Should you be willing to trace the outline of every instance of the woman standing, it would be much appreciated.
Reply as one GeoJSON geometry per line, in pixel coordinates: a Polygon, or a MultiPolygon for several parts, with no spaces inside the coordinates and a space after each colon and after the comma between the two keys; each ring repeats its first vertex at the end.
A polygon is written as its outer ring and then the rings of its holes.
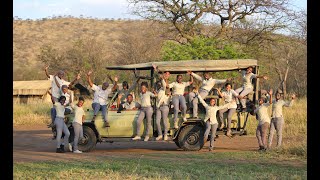
{"type": "Polygon", "coordinates": [[[65,103],[66,97],[61,95],[58,101],[59,102],[54,102],[54,107],[56,111],[56,115],[54,123],[56,126],[57,135],[56,137],[57,143],[57,147],[56,152],[59,153],[63,153],[65,152],[63,143],[59,142],[61,141],[62,131],[64,134],[64,139],[68,144],[70,133],[64,121],[64,115],[65,107],[63,104],[65,103]]]}
{"type": "Polygon", "coordinates": [[[227,131],[226,135],[229,137],[231,137],[231,122],[233,114],[236,112],[237,105],[236,102],[236,98],[240,95],[232,89],[231,90],[231,85],[230,83],[226,83],[225,86],[225,91],[224,91],[221,93],[219,89],[217,89],[220,96],[224,98],[225,104],[229,103],[231,104],[227,107],[219,110],[219,117],[221,124],[220,128],[221,130],[224,126],[224,113],[226,112],[228,113],[227,120],[227,131]]]}

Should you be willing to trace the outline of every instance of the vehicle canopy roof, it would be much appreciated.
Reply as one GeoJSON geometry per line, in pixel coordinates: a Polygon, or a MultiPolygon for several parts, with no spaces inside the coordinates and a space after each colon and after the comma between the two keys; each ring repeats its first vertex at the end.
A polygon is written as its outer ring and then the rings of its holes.
{"type": "Polygon", "coordinates": [[[194,60],[172,61],[163,61],[143,63],[135,64],[124,65],[110,66],[105,67],[110,70],[149,70],[153,69],[152,63],[153,64],[154,64],[158,67],[159,71],[168,71],[173,73],[177,73],[189,71],[189,70],[195,72],[218,71],[228,71],[232,70],[245,69],[250,66],[256,67],[257,66],[257,60],[251,59],[228,59],[224,60],[194,60]]]}

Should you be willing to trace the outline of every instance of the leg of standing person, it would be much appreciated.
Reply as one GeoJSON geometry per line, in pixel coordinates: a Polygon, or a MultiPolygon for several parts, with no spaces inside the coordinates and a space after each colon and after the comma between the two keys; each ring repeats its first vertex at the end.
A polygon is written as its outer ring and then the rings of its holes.
{"type": "Polygon", "coordinates": [[[225,126],[224,121],[224,113],[228,111],[228,108],[223,108],[225,109],[221,109],[217,112],[219,112],[219,117],[220,125],[219,129],[221,129],[225,126]]]}
{"type": "Polygon", "coordinates": [[[98,113],[100,109],[100,104],[98,103],[92,103],[92,107],[94,111],[94,113],[92,121],[95,121],[96,116],[98,113]]]}
{"type": "Polygon", "coordinates": [[[281,147],[282,143],[282,132],[284,124],[284,120],[283,117],[278,117],[280,118],[275,118],[277,119],[275,123],[275,128],[277,132],[277,146],[276,146],[277,148],[281,147]]]}
{"type": "Polygon", "coordinates": [[[69,140],[70,132],[67,126],[64,122],[63,120],[63,128],[64,138],[65,144],[69,144],[69,140]]]}
{"type": "Polygon", "coordinates": [[[169,131],[168,126],[168,121],[169,107],[167,106],[162,106],[161,109],[162,107],[161,113],[162,111],[162,117],[164,128],[164,140],[168,140],[167,134],[168,136],[168,129],[169,131]]]}
{"type": "Polygon", "coordinates": [[[152,107],[148,107],[147,109],[146,107],[146,116],[147,124],[146,135],[144,139],[144,141],[148,141],[149,139],[149,133],[152,128],[151,123],[152,119],[153,109],[152,107]]]}
{"type": "Polygon", "coordinates": [[[262,142],[264,150],[267,148],[267,137],[268,129],[270,125],[270,123],[266,122],[262,125],[261,130],[262,142]]]}
{"type": "Polygon", "coordinates": [[[209,151],[212,151],[214,147],[214,140],[216,133],[216,132],[218,125],[216,122],[215,124],[211,124],[211,133],[210,142],[209,151]]]}
{"type": "Polygon", "coordinates": [[[275,118],[272,118],[270,124],[270,128],[268,140],[268,148],[271,148],[273,139],[273,137],[275,129],[275,118]]]}
{"type": "Polygon", "coordinates": [[[262,125],[258,125],[256,131],[256,136],[258,140],[259,148],[259,150],[262,150],[263,148],[262,138],[261,135],[262,135],[261,130],[262,126],[261,128],[262,125]]]}
{"type": "Polygon", "coordinates": [[[228,110],[227,121],[227,136],[231,137],[232,136],[231,131],[231,123],[233,114],[236,112],[236,108],[231,108],[228,110]]]}
{"type": "Polygon", "coordinates": [[[56,152],[59,153],[64,152],[60,147],[61,142],[61,138],[63,129],[63,118],[56,117],[54,123],[56,127],[56,131],[57,133],[56,138],[57,144],[56,148],[57,146],[56,152]]]}
{"type": "Polygon", "coordinates": [[[145,110],[146,109],[142,107],[140,110],[137,120],[137,124],[135,125],[137,125],[136,129],[137,131],[136,130],[136,135],[133,139],[132,137],[132,140],[140,140],[141,138],[140,134],[139,136],[140,132],[141,124],[143,120],[144,119],[146,114],[145,110]]]}
{"type": "Polygon", "coordinates": [[[175,95],[174,95],[172,99],[172,101],[174,108],[174,128],[176,128],[177,130],[178,126],[178,120],[179,104],[179,96],[175,95]]]}
{"type": "Polygon", "coordinates": [[[163,107],[159,107],[158,109],[157,107],[156,114],[156,122],[158,134],[158,137],[155,139],[158,140],[162,139],[162,132],[161,125],[160,121],[161,123],[161,118],[162,114],[161,109],[163,107]]]}
{"type": "Polygon", "coordinates": [[[206,142],[207,141],[210,130],[211,129],[210,122],[208,119],[206,122],[206,129],[204,134],[204,138],[203,142],[206,142]]]}
{"type": "Polygon", "coordinates": [[[187,121],[186,116],[186,111],[187,109],[185,97],[182,95],[180,96],[179,97],[179,102],[181,106],[182,110],[181,109],[182,113],[181,114],[183,118],[183,121],[187,121]]]}
{"type": "Polygon", "coordinates": [[[71,150],[75,151],[78,150],[78,142],[80,137],[81,129],[81,124],[75,122],[71,125],[73,125],[74,130],[74,134],[73,149],[71,150]]]}

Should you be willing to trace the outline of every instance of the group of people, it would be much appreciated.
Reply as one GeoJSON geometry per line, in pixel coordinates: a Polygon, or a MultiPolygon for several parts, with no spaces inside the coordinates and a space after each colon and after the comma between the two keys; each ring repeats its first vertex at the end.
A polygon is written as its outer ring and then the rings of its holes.
{"type": "Polygon", "coordinates": [[[52,127],[55,126],[56,130],[56,139],[57,143],[56,150],[57,153],[65,153],[65,147],[64,149],[65,144],[68,144],[69,150],[75,153],[82,153],[78,148],[78,142],[79,140],[83,141],[83,131],[82,124],[85,119],[85,113],[82,107],[84,103],[84,98],[79,97],[78,101],[75,105],[72,91],[69,89],[76,81],[80,79],[80,74],[77,75],[73,82],[69,82],[64,80],[65,73],[61,70],[54,75],[49,75],[48,70],[49,66],[45,66],[45,73],[48,78],[51,82],[51,99],[53,104],[53,108],[51,109],[51,113],[52,123],[48,126],[52,127]],[[72,111],[75,115],[72,125],[74,130],[74,139],[72,145],[69,141],[70,132],[65,122],[65,115],[72,113],[72,111]],[[65,135],[62,139],[62,132],[65,135]]]}
{"type": "MultiPolygon", "coordinates": [[[[114,77],[113,86],[110,90],[108,82],[104,82],[101,87],[92,83],[91,77],[92,71],[87,72],[87,81],[94,93],[92,108],[94,112],[92,122],[94,122],[98,112],[102,111],[103,119],[106,127],[110,127],[108,120],[108,99],[111,92],[118,92],[118,98],[116,104],[120,110],[139,110],[139,114],[137,120],[136,132],[132,140],[141,140],[140,130],[142,122],[146,117],[147,127],[145,132],[144,141],[148,141],[150,137],[152,116],[154,112],[151,102],[151,98],[156,98],[156,123],[158,135],[155,140],[168,140],[168,132],[169,128],[168,121],[168,116],[171,103],[174,110],[174,128],[179,128],[178,123],[179,119],[178,117],[180,111],[182,120],[187,121],[186,114],[187,108],[185,94],[185,88],[193,83],[193,78],[201,82],[199,89],[195,88],[189,94],[188,101],[192,109],[192,118],[198,118],[198,112],[199,102],[203,105],[206,110],[206,114],[204,120],[206,124],[204,139],[207,139],[211,129],[211,136],[209,148],[210,152],[214,147],[214,139],[218,125],[220,120],[220,129],[224,128],[224,113],[227,113],[227,136],[231,138],[231,119],[237,108],[241,111],[246,111],[246,96],[253,91],[252,79],[259,78],[267,79],[267,76],[259,76],[253,73],[253,67],[248,67],[242,74],[243,85],[239,88],[235,90],[232,89],[231,83],[227,83],[232,79],[213,79],[209,73],[205,72],[202,77],[188,70],[186,74],[190,76],[190,80],[186,82],[181,81],[183,78],[181,74],[176,76],[176,81],[169,83],[170,71],[160,73],[157,66],[153,64],[154,70],[159,73],[159,78],[154,87],[150,90],[147,82],[140,83],[140,103],[134,101],[135,97],[133,92],[129,92],[129,86],[127,81],[123,81],[121,90],[118,89],[118,78],[114,77]],[[215,85],[225,83],[223,93],[220,88],[216,88],[219,95],[224,98],[224,106],[216,106],[216,100],[212,97],[208,105],[204,100],[215,85]],[[165,131],[162,131],[161,124],[162,119],[165,131]],[[215,118],[218,112],[219,118],[215,118]]],[[[64,115],[73,111],[76,117],[73,123],[78,123],[73,127],[77,133],[72,145],[72,151],[76,153],[82,153],[77,148],[77,143],[83,137],[82,124],[84,117],[84,112],[82,106],[84,102],[83,98],[79,98],[78,104],[74,105],[72,95],[68,95],[68,90],[80,77],[79,73],[73,82],[68,82],[63,79],[64,74],[61,70],[55,75],[49,75],[46,66],[45,71],[47,76],[52,82],[52,99],[54,106],[52,110],[52,117],[57,130],[57,152],[64,151],[64,142],[61,143],[61,134],[64,133],[64,139],[68,140],[70,133],[63,120],[64,115]]],[[[280,100],[281,96],[277,92],[275,102],[272,102],[272,90],[270,90],[270,103],[265,103],[265,99],[259,98],[259,106],[254,111],[257,115],[259,122],[256,133],[261,151],[267,148],[266,137],[266,131],[270,124],[270,133],[268,146],[271,146],[274,130],[277,130],[278,136],[278,142],[277,146],[281,146],[283,120],[282,113],[282,106],[292,106],[292,101],[289,103],[280,100]],[[267,111],[263,108],[270,105],[273,104],[272,120],[268,119],[267,111]]],[[[292,100],[296,97],[292,96],[292,100]]]]}
{"type": "Polygon", "coordinates": [[[293,102],[296,97],[294,93],[291,97],[291,101],[284,101],[283,99],[283,95],[281,92],[277,91],[275,94],[276,99],[274,101],[272,98],[273,91],[271,88],[268,93],[269,94],[269,101],[267,101],[268,99],[264,97],[259,98],[259,105],[258,107],[254,109],[254,113],[257,115],[257,119],[259,122],[256,131],[256,136],[258,140],[259,148],[259,150],[263,150],[264,151],[270,148],[271,148],[272,143],[273,139],[274,131],[277,131],[277,143],[276,148],[279,148],[282,144],[282,132],[284,124],[284,120],[282,111],[283,107],[291,107],[293,104],[293,102]],[[268,107],[271,106],[272,104],[272,110],[271,119],[268,112],[268,107]],[[268,133],[268,129],[270,129],[269,132],[269,136],[267,139],[268,133]],[[268,138],[268,143],[267,141],[268,138]]]}

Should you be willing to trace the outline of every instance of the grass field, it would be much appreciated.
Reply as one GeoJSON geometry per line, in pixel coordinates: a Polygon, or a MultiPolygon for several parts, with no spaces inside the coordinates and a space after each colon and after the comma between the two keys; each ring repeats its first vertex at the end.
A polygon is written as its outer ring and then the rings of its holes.
{"type": "Polygon", "coordinates": [[[106,179],[306,179],[307,175],[307,168],[306,159],[298,158],[294,156],[285,156],[276,154],[272,152],[267,153],[251,152],[222,152],[218,153],[211,153],[193,154],[187,153],[175,154],[167,153],[147,154],[136,157],[129,156],[117,157],[110,156],[96,161],[84,161],[79,159],[78,161],[58,162],[60,163],[49,161],[44,162],[22,163],[14,163],[14,179],[106,179]]]}
{"type": "MultiPolygon", "coordinates": [[[[285,123],[284,134],[284,138],[290,139],[279,149],[275,149],[262,153],[250,151],[228,152],[201,153],[191,152],[172,153],[164,151],[156,153],[148,153],[138,156],[129,154],[110,156],[104,156],[101,158],[90,161],[81,159],[81,154],[78,161],[64,161],[14,162],[14,179],[307,179],[307,146],[306,142],[307,124],[307,99],[300,99],[290,108],[284,108],[285,123]]],[[[50,112],[51,104],[43,104],[23,105],[15,104],[13,125],[24,125],[47,124],[50,120],[50,112]]],[[[249,135],[254,135],[257,121],[251,116],[247,127],[249,135]]],[[[90,108],[91,102],[86,101],[85,108],[90,108]]]]}

